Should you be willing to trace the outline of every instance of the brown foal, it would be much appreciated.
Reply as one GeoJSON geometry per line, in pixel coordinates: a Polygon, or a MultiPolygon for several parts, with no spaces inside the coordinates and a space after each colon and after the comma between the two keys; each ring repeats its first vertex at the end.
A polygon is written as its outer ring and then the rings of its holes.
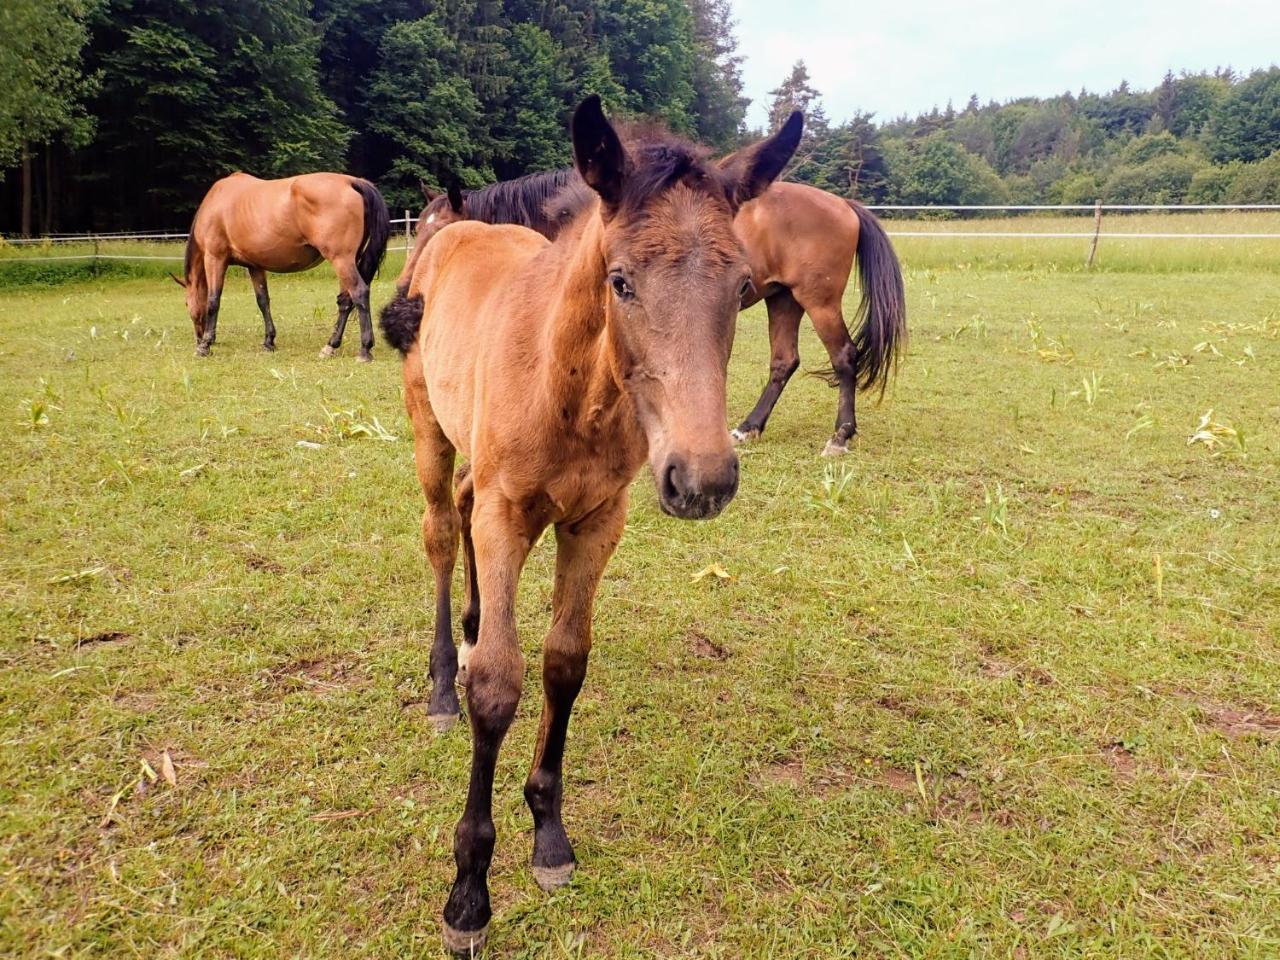
{"type": "MultiPolygon", "coordinates": [[[[752,269],[752,286],[740,305],[744,309],[764,299],[768,313],[771,350],[770,376],[755,407],[731,434],[739,444],[759,438],[788,381],[799,367],[798,337],[801,318],[807,312],[830,358],[830,367],[818,373],[839,389],[834,432],[823,450],[825,456],[847,453],[849,439],[857,433],[855,402],[857,391],[884,390],[906,336],[906,307],[902,273],[891,243],[878,219],[861,204],[803,184],[782,182],[740,209],[734,223],[752,269]],[[856,256],[862,291],[852,335],[843,315],[843,301],[856,256]]],[[[533,174],[470,192],[452,190],[447,197],[424,190],[428,201],[419,219],[416,243],[397,284],[401,293],[407,288],[414,264],[435,233],[457,220],[475,219],[490,223],[520,223],[553,240],[584,204],[594,202],[594,196],[572,169],[533,174]]],[[[730,172],[742,156],[737,153],[718,162],[730,172]]]]}
{"type": "Polygon", "coordinates": [[[332,264],[340,284],[337,322],[321,356],[332,356],[341,345],[347,319],[353,308],[358,312],[361,331],[360,361],[371,361],[373,332],[368,290],[381,263],[390,233],[389,216],[384,200],[373,183],[341,173],[316,173],[276,180],[263,180],[238,172],[214,183],[194,216],[186,250],[183,278],[177,281],[186,289],[187,307],[195,329],[197,356],[208,356],[216,338],[218,314],[226,269],[231,265],[247,266],[264,323],[264,350],[274,350],[276,331],[271,315],[266,272],[286,273],[306,270],[327,259],[332,264]]]}
{"type": "Polygon", "coordinates": [[[442,728],[459,713],[454,683],[459,663],[451,639],[449,590],[459,537],[463,538],[468,604],[463,620],[466,687],[473,746],[470,787],[455,837],[456,878],[444,910],[444,944],[462,954],[482,947],[491,915],[487,876],[495,841],[491,804],[496,759],[520,697],[524,668],[515,619],[516,587],[527,555],[545,527],[554,526],[557,550],[552,622],[543,647],[544,712],[525,796],[534,818],[533,873],[544,890],[567,883],[576,862],[561,819],[562,761],[569,716],[586,673],[595,590],[624,529],[629,485],[647,459],[664,512],[680,518],[713,518],[734,497],[739,463],[725,424],[727,366],[739,303],[749,282],[749,265],[732,227],[736,209],[765,190],[794,153],[803,121],[797,112],[779,133],[750,149],[733,171],[721,171],[696,147],[654,129],[638,130],[624,143],[592,96],[575,111],[571,132],[576,167],[596,198],[553,243],[528,228],[465,221],[441,231],[419,259],[407,291],[384,310],[381,321],[391,343],[403,352],[406,405],[414,426],[416,465],[427,503],[421,528],[437,591],[430,713],[442,728]],[[454,462],[459,453],[469,462],[454,497],[454,462]]]}

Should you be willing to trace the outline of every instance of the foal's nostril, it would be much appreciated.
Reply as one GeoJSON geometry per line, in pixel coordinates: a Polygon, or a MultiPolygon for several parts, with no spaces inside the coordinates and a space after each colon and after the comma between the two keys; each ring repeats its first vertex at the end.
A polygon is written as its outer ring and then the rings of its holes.
{"type": "Polygon", "coordinates": [[[662,489],[663,497],[669,502],[677,500],[681,495],[677,481],[679,466],[673,459],[668,464],[663,474],[662,489]]]}

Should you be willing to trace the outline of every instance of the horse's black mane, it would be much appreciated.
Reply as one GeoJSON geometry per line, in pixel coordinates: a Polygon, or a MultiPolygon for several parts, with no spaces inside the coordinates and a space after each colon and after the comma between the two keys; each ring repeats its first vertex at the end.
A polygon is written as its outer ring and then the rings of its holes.
{"type": "MultiPolygon", "coordinates": [[[[595,195],[572,167],[532,174],[486,186],[466,194],[466,213],[469,218],[489,223],[517,224],[531,228],[552,239],[582,211],[595,195]]],[[[705,150],[670,133],[654,123],[623,127],[621,133],[634,163],[620,202],[624,206],[640,207],[656,193],[691,175],[706,179],[709,189],[724,189],[723,178],[716,166],[708,162],[705,150]]]]}
{"type": "Polygon", "coordinates": [[[531,228],[549,237],[554,237],[559,227],[546,208],[549,201],[575,182],[581,183],[578,173],[572,167],[526,175],[512,180],[495,183],[467,194],[465,201],[466,212],[470,218],[489,223],[516,224],[531,228]]]}

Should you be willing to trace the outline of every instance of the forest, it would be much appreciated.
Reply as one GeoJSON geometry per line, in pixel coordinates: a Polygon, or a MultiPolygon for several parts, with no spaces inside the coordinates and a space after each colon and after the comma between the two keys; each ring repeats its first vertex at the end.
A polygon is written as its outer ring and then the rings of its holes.
{"type": "MultiPolygon", "coordinates": [[[[28,234],[89,230],[184,229],[208,184],[233,169],[273,178],[316,169],[342,169],[377,181],[393,210],[419,205],[419,183],[476,185],[568,163],[566,117],[583,95],[598,92],[613,113],[656,116],[673,128],[726,152],[759,131],[747,130],[739,50],[728,0],[8,0],[0,11],[0,232],[28,234]]],[[[831,122],[801,60],[769,95],[771,123],[798,107],[808,115],[808,133],[788,176],[870,202],[903,204],[1280,202],[1280,69],[1167,75],[1156,89],[1142,92],[1122,83],[1113,91],[982,103],[977,97],[915,116],[880,120],[868,112],[831,122]]]]}

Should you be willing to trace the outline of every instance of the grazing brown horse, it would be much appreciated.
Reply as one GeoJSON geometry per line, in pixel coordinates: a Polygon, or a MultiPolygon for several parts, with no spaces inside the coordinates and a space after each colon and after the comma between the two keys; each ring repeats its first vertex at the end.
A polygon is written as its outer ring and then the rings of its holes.
{"type": "Polygon", "coordinates": [[[430,711],[445,726],[459,712],[454,686],[458,663],[451,636],[449,591],[459,536],[463,540],[468,606],[463,622],[467,698],[473,745],[470,787],[455,837],[456,879],[444,910],[444,940],[452,951],[465,953],[482,947],[491,915],[487,876],[495,841],[491,804],[496,759],[521,693],[524,665],[514,617],[517,583],[527,555],[545,527],[555,526],[557,552],[551,628],[543,644],[543,714],[533,764],[523,792],[534,817],[533,873],[544,890],[567,883],[576,861],[561,819],[562,761],[569,715],[585,676],[596,587],[624,529],[629,484],[647,459],[663,511],[679,518],[710,518],[719,513],[736,493],[739,464],[725,425],[726,375],[739,302],[749,282],[749,266],[732,226],[735,210],[767,187],[795,151],[803,121],[798,113],[775,135],[745,152],[732,172],[720,171],[697,148],[655,129],[637,130],[624,144],[593,96],[582,103],[571,120],[575,165],[595,197],[553,243],[525,227],[464,222],[443,230],[418,260],[408,287],[381,314],[387,339],[404,353],[405,403],[414,426],[416,467],[427,500],[422,535],[435,580],[436,619],[430,711]],[[470,461],[455,498],[452,490],[456,455],[470,461]]]}
{"type": "Polygon", "coordinates": [[[330,340],[320,354],[331,357],[341,345],[347,319],[353,307],[358,311],[361,330],[360,361],[372,360],[373,333],[368,289],[381,263],[391,228],[386,204],[373,183],[341,173],[314,173],[277,180],[262,180],[240,172],[215,182],[195,214],[186,249],[183,278],[177,281],[185,287],[188,311],[194,324],[197,356],[208,356],[216,337],[218,313],[225,275],[228,265],[247,266],[264,322],[264,350],[274,350],[276,333],[270,310],[266,272],[289,273],[308,269],[327,259],[332,264],[339,280],[338,318],[330,340]]]}
{"type": "MultiPolygon", "coordinates": [[[[799,366],[798,337],[801,316],[808,314],[829,355],[831,368],[821,374],[839,388],[835,431],[822,452],[828,456],[847,453],[849,439],[856,433],[855,392],[885,388],[906,333],[905,297],[901,269],[888,238],[878,220],[860,204],[803,184],[778,183],[739,211],[734,224],[752,267],[752,287],[740,305],[744,309],[764,299],[768,313],[771,350],[770,377],[755,407],[731,434],[739,444],[759,437],[790,378],[799,366]],[[841,307],[856,253],[862,290],[856,333],[851,337],[841,307]]],[[[558,170],[497,184],[463,197],[431,196],[420,218],[413,257],[417,257],[435,233],[457,219],[479,219],[492,223],[521,222],[552,238],[582,205],[591,202],[591,193],[573,171],[558,170]],[[501,202],[473,202],[472,197],[500,191],[501,202]],[[527,211],[550,194],[536,218],[527,211]]],[[[736,154],[720,161],[721,168],[732,170],[738,159],[736,154]]],[[[407,284],[407,274],[401,274],[400,284],[407,284]]]]}

